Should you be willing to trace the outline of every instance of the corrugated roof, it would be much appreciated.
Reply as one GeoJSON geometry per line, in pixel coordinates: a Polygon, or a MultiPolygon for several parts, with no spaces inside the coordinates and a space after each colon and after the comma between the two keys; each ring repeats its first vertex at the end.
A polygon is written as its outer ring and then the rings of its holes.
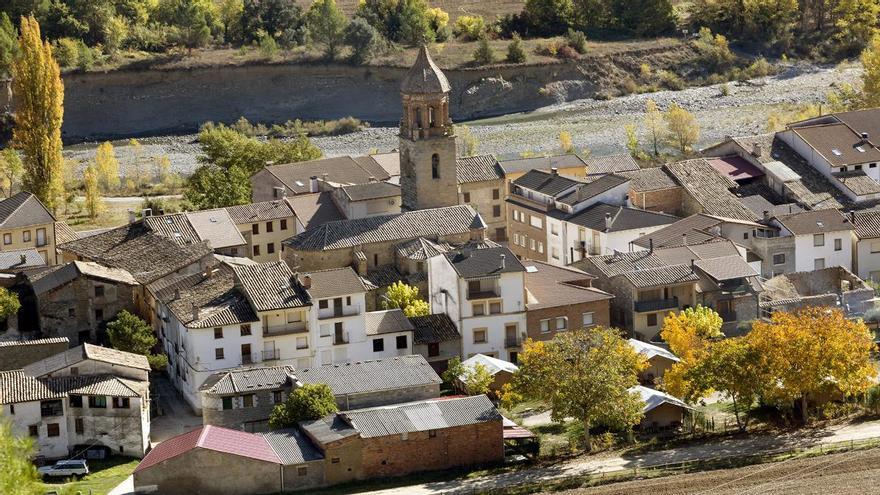
{"type": "Polygon", "coordinates": [[[210,425],[206,425],[194,430],[161,442],[155,447],[143,458],[134,471],[136,473],[177,457],[197,448],[200,448],[281,465],[282,461],[272,448],[264,436],[210,425]]]}
{"type": "Polygon", "coordinates": [[[492,376],[502,371],[513,374],[519,370],[518,366],[516,364],[490,356],[478,353],[461,362],[461,365],[465,368],[469,369],[474,367],[478,364],[483,365],[492,376]]]}
{"type": "Polygon", "coordinates": [[[326,223],[316,228],[312,228],[284,242],[291,250],[318,251],[351,248],[359,245],[426,237],[444,236],[467,233],[476,213],[470,206],[461,205],[448,207],[411,211],[397,214],[385,215],[326,223]]]}
{"type": "Polygon", "coordinates": [[[358,435],[358,431],[349,424],[344,418],[337,414],[333,414],[316,420],[299,422],[299,425],[308,435],[321,445],[324,445],[358,435]]]}
{"type": "Polygon", "coordinates": [[[682,401],[661,391],[639,385],[630,389],[630,392],[638,393],[645,404],[643,408],[643,413],[646,413],[656,408],[665,403],[686,409],[693,409],[682,401]]]}
{"type": "Polygon", "coordinates": [[[319,449],[301,432],[296,428],[286,428],[257,434],[264,438],[285,466],[301,464],[308,462],[317,461],[324,458],[319,449]]]}
{"type": "Polygon", "coordinates": [[[66,337],[52,337],[48,338],[29,340],[18,340],[0,341],[0,347],[11,347],[35,345],[41,345],[61,343],[69,343],[69,339],[66,337]]]}
{"type": "Polygon", "coordinates": [[[23,270],[27,268],[43,267],[46,266],[46,262],[40,254],[34,248],[27,249],[4,251],[0,252],[0,270],[23,270]]]}
{"type": "Polygon", "coordinates": [[[326,383],[336,396],[363,394],[425,386],[443,382],[422,355],[410,355],[381,359],[360,361],[302,369],[295,372],[297,380],[305,384],[326,383]]]}
{"type": "Polygon", "coordinates": [[[674,362],[680,361],[680,359],[673,353],[665,348],[632,338],[628,339],[629,345],[637,352],[643,355],[646,359],[650,360],[654,357],[659,356],[674,362]]]}
{"type": "Polygon", "coordinates": [[[394,333],[408,331],[413,331],[414,327],[399,308],[381,311],[374,311],[365,313],[365,319],[366,335],[379,335],[389,333],[394,333]]]}
{"type": "Polygon", "coordinates": [[[436,429],[442,429],[494,421],[502,422],[501,415],[485,395],[417,402],[367,409],[354,410],[339,414],[345,417],[357,430],[363,438],[370,438],[436,429]]]}

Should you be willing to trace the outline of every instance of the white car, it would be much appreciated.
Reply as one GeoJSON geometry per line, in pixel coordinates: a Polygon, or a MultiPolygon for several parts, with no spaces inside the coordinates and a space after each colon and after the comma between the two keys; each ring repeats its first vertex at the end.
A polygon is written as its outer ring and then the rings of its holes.
{"type": "Polygon", "coordinates": [[[87,462],[84,460],[61,460],[50,466],[45,466],[38,468],[39,474],[43,476],[60,477],[83,476],[89,473],[87,462]]]}

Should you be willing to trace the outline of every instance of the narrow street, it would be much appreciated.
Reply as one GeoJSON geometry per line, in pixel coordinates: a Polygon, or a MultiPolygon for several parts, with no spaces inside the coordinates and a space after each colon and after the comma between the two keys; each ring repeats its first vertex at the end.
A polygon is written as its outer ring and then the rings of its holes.
{"type": "Polygon", "coordinates": [[[190,407],[164,374],[157,374],[152,378],[156,386],[155,389],[158,394],[159,409],[162,414],[152,419],[151,424],[151,446],[154,446],[160,442],[172,437],[194,429],[202,425],[202,418],[194,413],[190,407]]]}

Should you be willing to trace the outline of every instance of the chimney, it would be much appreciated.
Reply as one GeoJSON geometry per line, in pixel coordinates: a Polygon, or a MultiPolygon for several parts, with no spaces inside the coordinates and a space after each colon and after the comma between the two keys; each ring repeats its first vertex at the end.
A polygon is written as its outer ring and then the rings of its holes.
{"type": "Polygon", "coordinates": [[[174,292],[174,298],[175,300],[179,300],[181,297],[180,289],[178,288],[176,288],[174,292]]]}
{"type": "Polygon", "coordinates": [[[682,234],[682,244],[683,246],[687,246],[688,244],[687,233],[685,232],[683,233],[682,234]]]}
{"type": "Polygon", "coordinates": [[[551,167],[551,173],[554,175],[558,175],[558,168],[556,167],[551,167]]]}
{"type": "Polygon", "coordinates": [[[653,243],[653,238],[649,238],[649,253],[653,253],[654,248],[653,243]]]}
{"type": "Polygon", "coordinates": [[[302,279],[302,286],[306,289],[310,289],[312,284],[312,280],[310,275],[304,275],[302,279]]]}
{"type": "Polygon", "coordinates": [[[461,248],[460,253],[463,259],[464,258],[469,258],[471,255],[471,247],[467,246],[465,246],[461,248]]]}
{"type": "Polygon", "coordinates": [[[610,230],[612,226],[612,217],[610,213],[606,213],[605,216],[605,228],[606,230],[610,230]]]}
{"type": "Polygon", "coordinates": [[[26,263],[27,259],[26,255],[24,254],[20,254],[20,262],[23,266],[26,263]]]}
{"type": "Polygon", "coordinates": [[[131,224],[135,223],[137,220],[136,214],[132,209],[128,209],[127,214],[128,212],[128,223],[131,224]]]}
{"type": "Polygon", "coordinates": [[[152,209],[150,208],[146,208],[142,210],[142,217],[145,218],[151,216],[152,216],[152,209]]]}
{"type": "Polygon", "coordinates": [[[317,176],[312,176],[311,175],[309,185],[310,183],[309,192],[314,193],[318,192],[318,180],[317,176]]]}
{"type": "Polygon", "coordinates": [[[753,143],[753,145],[752,154],[756,157],[761,157],[762,153],[762,147],[760,143],[753,143]]]}
{"type": "MultiPolygon", "coordinates": [[[[764,210],[763,213],[763,218],[766,222],[766,220],[770,220],[770,213],[768,210],[764,210]]],[[[789,208],[791,208],[790,206],[789,208]]]]}
{"type": "Polygon", "coordinates": [[[500,259],[500,266],[501,270],[504,270],[506,267],[506,256],[505,254],[501,254],[500,259]]]}
{"type": "Polygon", "coordinates": [[[695,259],[691,259],[691,272],[692,274],[695,270],[695,259]]]}
{"type": "Polygon", "coordinates": [[[200,314],[200,309],[197,305],[193,303],[191,307],[192,311],[192,317],[193,321],[195,321],[199,320],[200,314]]]}
{"type": "Polygon", "coordinates": [[[850,210],[849,213],[849,218],[851,223],[854,224],[855,222],[855,212],[854,210],[850,210]]]}
{"type": "Polygon", "coordinates": [[[869,133],[867,132],[861,132],[860,135],[862,140],[867,141],[869,140],[869,133]]]}
{"type": "Polygon", "coordinates": [[[321,176],[322,181],[327,182],[329,175],[328,173],[323,173],[321,176]]]}
{"type": "Polygon", "coordinates": [[[372,176],[371,175],[368,179],[368,182],[372,183],[377,182],[377,181],[376,177],[372,176]]]}

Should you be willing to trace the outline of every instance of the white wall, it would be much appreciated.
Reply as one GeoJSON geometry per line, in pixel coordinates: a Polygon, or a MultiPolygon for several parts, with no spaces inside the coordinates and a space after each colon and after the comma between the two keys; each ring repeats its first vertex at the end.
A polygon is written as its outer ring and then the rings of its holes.
{"type": "MultiPolygon", "coordinates": [[[[64,415],[44,418],[41,417],[40,401],[33,401],[14,404],[14,414],[12,414],[10,405],[4,405],[2,409],[3,415],[11,421],[13,432],[16,436],[28,437],[29,433],[29,425],[38,425],[38,437],[33,438],[35,448],[40,456],[52,459],[67,457],[69,453],[68,448],[69,437],[68,433],[67,422],[64,415]],[[47,424],[58,423],[60,434],[55,437],[47,437],[47,424]]],[[[66,416],[68,409],[67,400],[62,398],[62,406],[66,416]]]]}
{"type": "Polygon", "coordinates": [[[629,189],[629,182],[627,181],[598,195],[591,198],[589,200],[580,202],[572,208],[572,212],[575,213],[582,211],[589,207],[598,203],[605,203],[610,205],[623,206],[627,205],[629,189]]]}
{"type": "Polygon", "coordinates": [[[814,246],[814,235],[801,235],[795,236],[795,271],[814,271],[814,259],[825,258],[825,267],[840,266],[852,271],[852,243],[850,230],[825,233],[824,246],[814,246]],[[838,252],[834,250],[834,239],[841,239],[841,248],[838,252]]]}
{"type": "Polygon", "coordinates": [[[871,279],[880,282],[880,238],[876,239],[862,239],[857,241],[856,248],[856,254],[857,276],[864,280],[871,279]],[[872,272],[874,272],[874,276],[872,278],[872,272]]]}

